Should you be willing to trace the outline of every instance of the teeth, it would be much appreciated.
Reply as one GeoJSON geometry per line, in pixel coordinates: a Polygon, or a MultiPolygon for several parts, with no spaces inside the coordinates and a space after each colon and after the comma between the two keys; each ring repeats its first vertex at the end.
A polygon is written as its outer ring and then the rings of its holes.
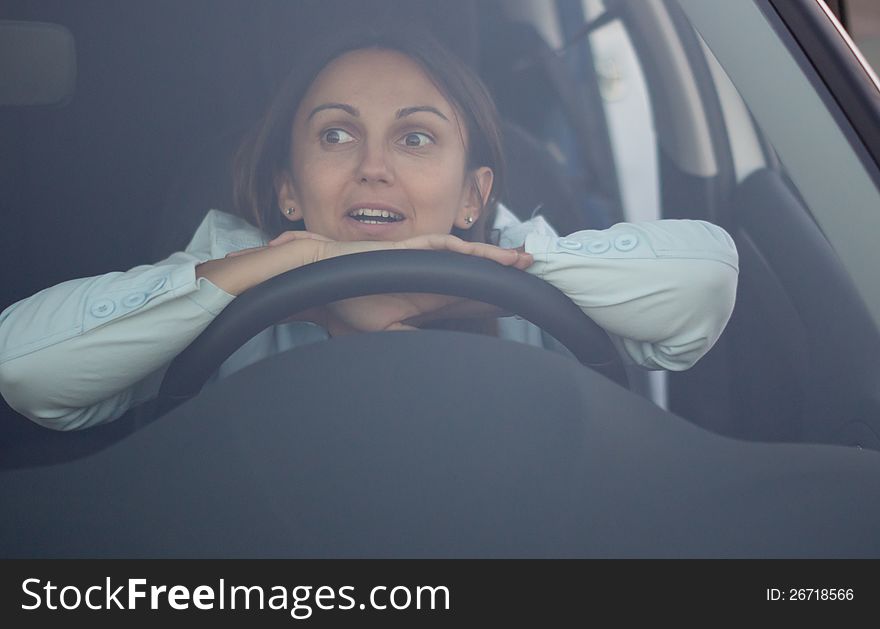
{"type": "Polygon", "coordinates": [[[382,222],[396,221],[403,220],[403,216],[397,213],[392,211],[370,208],[358,208],[351,211],[350,216],[357,218],[363,222],[372,224],[382,222]],[[386,219],[383,221],[362,220],[367,217],[386,219]]]}

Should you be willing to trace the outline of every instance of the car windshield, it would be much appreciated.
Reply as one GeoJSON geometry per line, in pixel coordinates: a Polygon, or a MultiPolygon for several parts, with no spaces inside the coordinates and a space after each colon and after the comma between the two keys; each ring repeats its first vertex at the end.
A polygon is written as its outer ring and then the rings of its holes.
{"type": "MultiPolygon", "coordinates": [[[[706,2],[702,0],[518,0],[477,3],[458,0],[442,15],[425,3],[376,3],[389,15],[426,21],[482,75],[500,110],[510,174],[501,200],[521,221],[540,214],[562,235],[585,229],[602,229],[619,222],[677,218],[707,220],[725,228],[735,239],[741,260],[739,293],[733,319],[715,349],[693,369],[681,375],[630,370],[631,390],[710,429],[757,439],[841,439],[853,410],[837,410],[832,425],[811,426],[812,390],[830,388],[841,368],[867,374],[880,320],[880,287],[873,276],[880,264],[874,234],[880,233],[878,170],[840,106],[840,97],[819,78],[787,24],[771,2],[706,2]],[[454,27],[462,18],[475,27],[469,35],[454,27]],[[838,322],[827,322],[833,302],[838,322]]],[[[2,230],[6,304],[61,280],[135,266],[183,248],[208,208],[231,211],[230,158],[286,70],[284,60],[301,56],[331,11],[354,22],[370,11],[353,3],[230,3],[144,4],[137,15],[105,5],[7,4],[0,19],[58,23],[71,30],[75,44],[75,86],[53,106],[7,107],[2,111],[5,162],[4,205],[20,218],[19,230],[2,230]],[[287,41],[271,35],[284,25],[302,35],[287,41]],[[105,244],[86,246],[95,232],[105,244]]],[[[33,63],[29,68],[47,82],[49,74],[33,63]]]]}
{"type": "MultiPolygon", "coordinates": [[[[604,527],[629,555],[680,547],[683,555],[736,549],[759,556],[769,547],[729,537],[736,527],[702,527],[700,518],[779,522],[776,532],[825,520],[797,515],[825,502],[790,509],[771,497],[808,495],[807,481],[821,475],[842,514],[877,487],[873,479],[834,483],[880,451],[880,247],[880,118],[877,81],[823,2],[775,0],[353,0],[140,2],[20,2],[0,6],[0,191],[5,227],[0,233],[0,311],[48,287],[93,285],[156,269],[204,245],[204,259],[187,258],[187,286],[214,288],[214,301],[193,300],[191,336],[171,353],[163,343],[181,330],[176,319],[125,346],[108,341],[77,362],[75,376],[58,387],[58,399],[75,399],[153,358],[147,375],[83,406],[120,412],[81,431],[48,431],[6,407],[0,430],[3,466],[5,499],[22,505],[32,493],[51,507],[51,491],[70,492],[58,504],[88,506],[92,540],[118,533],[88,481],[81,501],[67,484],[83,478],[114,478],[113,491],[149,493],[156,522],[200,522],[177,515],[192,504],[216,514],[210,536],[180,535],[211,556],[235,519],[297,503],[307,528],[358,554],[363,539],[345,529],[350,511],[396,553],[409,535],[373,518],[411,508],[411,522],[435,522],[435,496],[468,496],[444,515],[461,519],[431,540],[509,512],[535,514],[512,547],[491,532],[447,552],[494,544],[495,553],[545,554],[545,513],[566,513],[556,555],[582,554],[578,527],[604,527]],[[494,302],[479,339],[452,325],[410,335],[382,325],[336,336],[320,321],[283,313],[236,345],[247,364],[223,372],[230,353],[201,365],[216,376],[198,396],[164,415],[149,407],[179,357],[203,341],[201,358],[224,343],[224,317],[276,279],[273,275],[228,292],[195,274],[268,242],[305,218],[294,184],[295,123],[284,120],[285,146],[274,152],[290,173],[273,171],[266,211],[282,225],[274,234],[240,209],[242,155],[264,136],[253,133],[291,68],[306,67],[318,45],[342,27],[372,23],[427,26],[439,41],[482,79],[497,107],[505,176],[498,218],[486,222],[482,246],[538,235],[559,260],[618,260],[712,259],[737,281],[702,284],[702,274],[677,271],[677,283],[711,303],[735,304],[722,332],[686,342],[658,342],[638,325],[655,307],[599,321],[609,304],[583,305],[544,275],[503,268],[532,285],[450,271],[433,284],[474,302],[509,291],[523,310],[567,330],[583,325],[582,350],[525,321],[529,316],[494,302]],[[639,240],[634,231],[671,225],[703,230],[728,248],[694,251],[673,237],[639,240]],[[354,497],[373,510],[311,500],[360,483],[363,487],[407,489],[354,497]],[[691,347],[712,347],[691,364],[659,363],[658,356],[687,354],[691,347]],[[142,470],[168,477],[159,496],[142,470]],[[299,477],[315,480],[314,487],[274,482],[299,477]],[[205,501],[188,499],[191,486],[205,488],[205,501]],[[228,227],[218,238],[199,238],[218,224],[228,227]],[[680,510],[657,500],[682,496],[680,510]],[[651,348],[642,363],[631,348],[651,348]],[[533,507],[514,504],[523,490],[533,507]],[[597,523],[589,512],[613,514],[597,523]],[[688,530],[671,541],[665,531],[688,530]]],[[[314,154],[341,156],[362,127],[401,130],[400,119],[419,114],[441,125],[460,113],[426,67],[388,50],[354,49],[316,89],[385,71],[383,80],[420,86],[437,101],[395,104],[396,116],[375,116],[329,96],[297,119],[339,115],[312,136],[314,154]]],[[[171,272],[80,303],[67,293],[45,317],[54,331],[0,353],[0,365],[132,320],[178,290],[171,272]]],[[[455,230],[473,225],[463,191],[464,135],[458,127],[455,148],[432,179],[416,168],[424,187],[455,211],[455,230]]],[[[337,261],[359,262],[343,247],[381,239],[338,237],[341,254],[292,267],[324,302],[305,305],[297,314],[346,298],[327,288],[337,261]]],[[[66,551],[49,507],[38,513],[16,508],[5,527],[34,530],[34,552],[66,551]]],[[[361,199],[336,221],[375,234],[409,219],[401,208],[365,206],[361,199]]],[[[360,257],[375,279],[411,270],[421,279],[446,267],[421,258],[360,257]]],[[[354,184],[343,167],[308,170],[322,193],[354,184]]],[[[808,530],[794,540],[859,555],[858,536],[819,540],[808,530]]],[[[657,284],[654,305],[678,305],[679,323],[700,310],[657,284]]],[[[284,518],[259,517],[268,538],[288,550],[284,518]]],[[[119,519],[146,536],[144,506],[130,501],[119,519]]],[[[405,149],[437,144],[425,129],[407,129],[405,149]]],[[[137,552],[167,552],[166,539],[151,538],[137,552]]],[[[356,296],[371,276],[342,284],[356,296]]],[[[791,556],[807,546],[780,546],[791,556]]]]}
{"type": "MultiPolygon", "coordinates": [[[[767,19],[756,5],[749,3],[723,3],[720,14],[709,14],[707,3],[682,1],[681,5],[708,47],[707,57],[712,64],[719,91],[726,75],[735,87],[801,198],[853,278],[876,323],[880,323],[880,287],[872,270],[880,261],[873,236],[880,227],[880,198],[877,187],[877,167],[868,157],[851,127],[819,79],[812,73],[790,37],[779,37],[779,24],[767,19]],[[728,22],[742,25],[742,32],[749,32],[749,46],[744,46],[733,30],[722,26],[728,22]]],[[[737,127],[728,128],[739,181],[761,166],[744,156],[736,163],[737,154],[746,150],[736,144],[742,136],[737,127]]]]}

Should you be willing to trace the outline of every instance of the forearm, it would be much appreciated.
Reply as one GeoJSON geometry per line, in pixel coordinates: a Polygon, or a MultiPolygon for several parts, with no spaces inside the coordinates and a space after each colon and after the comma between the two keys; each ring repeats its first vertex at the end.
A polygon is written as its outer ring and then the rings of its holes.
{"type": "Polygon", "coordinates": [[[536,263],[528,270],[562,290],[604,329],[622,338],[627,353],[636,363],[646,367],[679,370],[688,368],[709,350],[722,332],[732,312],[737,282],[737,255],[732,240],[721,228],[698,221],[665,220],[638,224],[619,224],[607,230],[587,230],[563,238],[531,237],[526,241],[526,250],[533,254],[536,263]]]}
{"type": "Polygon", "coordinates": [[[233,298],[204,280],[199,281],[194,275],[195,257],[176,253],[172,264],[137,267],[127,272],[73,280],[45,290],[10,307],[0,315],[0,392],[12,408],[40,424],[57,429],[78,428],[110,420],[122,414],[128,407],[141,401],[147,390],[141,385],[147,377],[164,366],[196,337],[233,298]]]}
{"type": "Polygon", "coordinates": [[[78,428],[111,420],[155,393],[157,379],[165,366],[207,327],[217,314],[241,292],[283,271],[314,261],[321,248],[313,243],[293,243],[283,247],[263,248],[262,234],[235,217],[212,211],[201,224],[186,251],[177,253],[154,265],[144,265],[125,271],[64,282],[8,307],[0,316],[0,393],[15,410],[39,423],[55,429],[78,428]],[[225,243],[239,243],[243,248],[254,247],[244,256],[222,258],[230,250],[225,243]]]}
{"type": "Polygon", "coordinates": [[[276,247],[266,247],[240,255],[205,261],[197,265],[195,271],[197,278],[204,278],[227,293],[237,296],[248,289],[282,273],[316,261],[320,255],[319,242],[303,240],[276,247]]]}

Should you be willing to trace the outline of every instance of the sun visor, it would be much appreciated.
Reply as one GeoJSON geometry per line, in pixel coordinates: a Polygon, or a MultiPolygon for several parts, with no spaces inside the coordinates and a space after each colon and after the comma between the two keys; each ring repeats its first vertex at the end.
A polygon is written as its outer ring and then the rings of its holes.
{"type": "Polygon", "coordinates": [[[70,100],[74,92],[76,73],[76,57],[73,35],[65,26],[51,23],[0,20],[0,106],[10,106],[62,105],[70,100]]]}

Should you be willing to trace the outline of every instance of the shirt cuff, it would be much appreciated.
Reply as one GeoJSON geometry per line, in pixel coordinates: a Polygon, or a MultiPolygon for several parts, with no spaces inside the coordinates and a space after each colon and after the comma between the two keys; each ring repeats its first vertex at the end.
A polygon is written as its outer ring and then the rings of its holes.
{"type": "Polygon", "coordinates": [[[204,277],[196,278],[196,291],[187,295],[188,298],[208,312],[216,316],[235,299],[235,295],[228,293],[214,284],[208,279],[204,277]]]}
{"type": "Polygon", "coordinates": [[[526,269],[529,273],[534,275],[545,280],[545,275],[547,263],[547,254],[551,251],[553,244],[557,237],[551,235],[535,233],[530,233],[525,237],[524,247],[524,251],[532,255],[534,260],[533,264],[526,269]]]}

